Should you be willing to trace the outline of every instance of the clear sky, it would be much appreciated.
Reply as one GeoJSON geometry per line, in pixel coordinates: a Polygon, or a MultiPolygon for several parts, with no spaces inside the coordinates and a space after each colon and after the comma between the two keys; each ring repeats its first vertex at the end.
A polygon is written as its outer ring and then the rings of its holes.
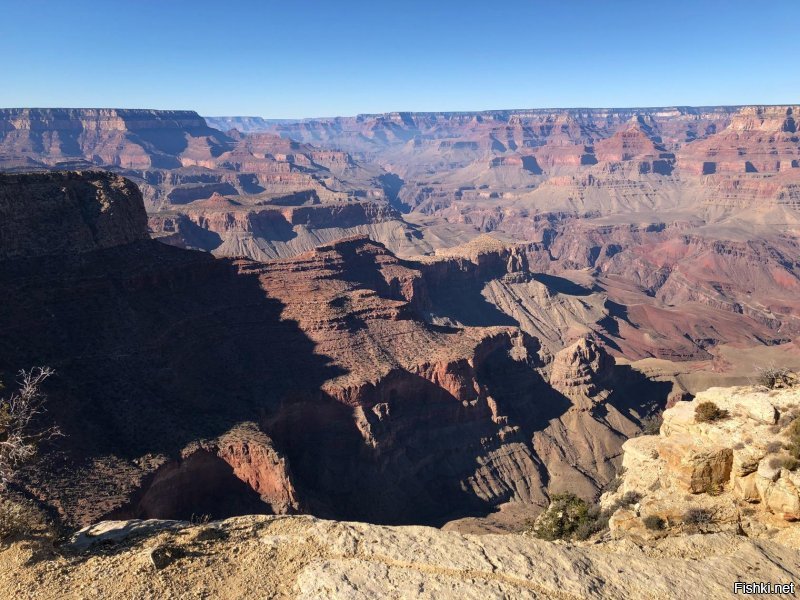
{"type": "Polygon", "coordinates": [[[430,111],[589,106],[606,107],[800,102],[800,0],[388,0],[192,0],[0,0],[0,106],[188,108],[206,115],[255,115],[274,118],[346,115],[399,110],[430,111]]]}

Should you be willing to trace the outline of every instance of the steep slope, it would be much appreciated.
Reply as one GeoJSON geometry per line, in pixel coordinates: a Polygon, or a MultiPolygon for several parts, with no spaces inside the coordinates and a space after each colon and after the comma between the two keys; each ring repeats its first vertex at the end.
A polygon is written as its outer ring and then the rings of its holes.
{"type": "Polygon", "coordinates": [[[21,253],[19,242],[1,255],[0,282],[6,293],[0,315],[0,366],[6,381],[18,370],[38,363],[52,366],[59,373],[48,390],[50,414],[66,435],[46,450],[42,464],[23,473],[23,486],[71,523],[85,523],[105,516],[188,517],[199,511],[219,517],[250,512],[310,512],[334,517],[394,523],[436,522],[460,514],[484,514],[509,501],[536,509],[547,501],[548,489],[576,485],[589,496],[611,477],[622,439],[618,431],[636,431],[640,417],[665,402],[670,385],[637,380],[605,358],[595,370],[595,357],[606,355],[599,346],[570,360],[583,383],[582,360],[612,394],[589,411],[581,398],[563,394],[573,372],[561,372],[558,386],[547,381],[549,355],[537,340],[510,324],[436,325],[425,318],[442,310],[438,289],[464,276],[478,279],[523,268],[520,250],[431,259],[425,262],[401,261],[384,247],[363,237],[344,239],[290,259],[264,263],[214,258],[208,254],[178,249],[145,238],[143,202],[135,187],[113,174],[1,175],[3,213],[26,209],[39,216],[34,224],[22,221],[15,240],[32,240],[40,222],[49,223],[48,238],[77,239],[79,243],[21,253]],[[85,228],[96,232],[95,245],[86,245],[80,235],[85,228]],[[572,428],[585,445],[575,448],[565,431],[572,428]],[[635,397],[621,391],[630,385],[644,385],[635,397]]]}

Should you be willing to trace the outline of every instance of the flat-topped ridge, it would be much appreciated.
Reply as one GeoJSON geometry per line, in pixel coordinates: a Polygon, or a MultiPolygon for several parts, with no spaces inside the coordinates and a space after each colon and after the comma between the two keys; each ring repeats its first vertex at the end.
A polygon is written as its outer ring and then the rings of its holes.
{"type": "Polygon", "coordinates": [[[0,259],[79,253],[126,244],[139,240],[148,239],[147,218],[140,192],[132,182],[118,175],[100,171],[62,172],[0,174],[0,259]]]}

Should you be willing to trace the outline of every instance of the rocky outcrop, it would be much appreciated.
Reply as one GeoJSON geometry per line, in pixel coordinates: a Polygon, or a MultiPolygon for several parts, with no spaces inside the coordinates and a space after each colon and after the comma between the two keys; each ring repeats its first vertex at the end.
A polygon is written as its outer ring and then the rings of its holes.
{"type": "Polygon", "coordinates": [[[615,361],[607,352],[590,339],[582,338],[572,345],[565,348],[556,354],[550,372],[550,382],[554,389],[560,392],[584,409],[591,409],[597,402],[601,402],[609,395],[610,391],[607,387],[613,375],[615,361]]]}
{"type": "Polygon", "coordinates": [[[203,119],[193,111],[166,111],[119,109],[20,109],[0,109],[0,145],[3,163],[13,164],[26,159],[38,164],[51,165],[70,160],[83,160],[100,166],[116,166],[128,169],[171,168],[181,166],[176,155],[180,153],[209,156],[220,151],[226,145],[226,137],[219,132],[208,127],[203,119]],[[195,139],[203,141],[192,144],[195,139]]]}
{"type": "MultiPolygon", "coordinates": [[[[700,394],[692,402],[680,402],[666,411],[659,435],[637,437],[624,444],[622,485],[617,493],[604,496],[604,503],[608,505],[622,494],[634,492],[641,498],[634,508],[620,510],[611,520],[612,531],[647,534],[641,519],[649,515],[663,518],[668,528],[681,530],[699,525],[707,529],[742,531],[753,537],[789,538],[800,532],[795,522],[800,520],[800,482],[787,450],[787,428],[800,413],[800,390],[796,388],[768,391],[756,388],[712,388],[700,394]],[[724,412],[722,418],[709,422],[698,422],[695,411],[699,404],[710,402],[724,412]],[[704,515],[700,522],[697,514],[704,515]]],[[[648,533],[662,533],[657,529],[648,533]]]]}
{"type": "Polygon", "coordinates": [[[205,250],[219,256],[245,256],[260,260],[268,260],[309,251],[325,242],[358,235],[384,239],[388,248],[407,250],[422,241],[412,236],[412,231],[401,219],[399,214],[388,205],[382,202],[356,201],[344,203],[321,203],[313,191],[282,196],[254,204],[247,204],[216,194],[207,200],[195,202],[177,212],[162,212],[149,218],[150,228],[159,241],[182,248],[205,250]]]}
{"type": "MultiPolygon", "coordinates": [[[[335,241],[290,259],[267,262],[222,259],[140,238],[121,237],[93,247],[67,247],[57,254],[37,257],[33,251],[1,262],[0,283],[6,292],[0,316],[0,362],[6,375],[38,363],[56,368],[48,415],[66,435],[43,453],[43,462],[20,475],[20,483],[71,523],[88,523],[104,516],[178,518],[201,514],[221,517],[254,512],[281,513],[303,511],[325,516],[393,523],[439,522],[463,513],[483,515],[510,501],[537,510],[546,503],[549,489],[577,486],[588,496],[611,477],[624,432],[637,430],[639,418],[666,398],[658,384],[629,405],[624,416],[609,396],[606,416],[573,409],[573,401],[554,389],[546,379],[548,357],[537,340],[510,323],[472,322],[431,323],[430,314],[444,314],[443,291],[487,277],[524,277],[526,256],[520,248],[486,248],[479,242],[461,256],[440,257],[421,262],[402,260],[364,235],[335,241]]],[[[77,204],[64,206],[48,201],[62,193],[63,179],[47,175],[40,193],[27,193],[27,208],[64,229],[49,232],[50,237],[68,239],[74,222],[77,204]]],[[[139,196],[111,196],[108,214],[125,215],[119,203],[130,200],[143,218],[139,196]]],[[[115,176],[71,176],[91,187],[93,180],[131,186],[115,176]]],[[[12,198],[25,189],[9,182],[2,192],[12,198]]],[[[465,316],[483,314],[478,303],[465,316]]],[[[482,297],[463,297],[467,307],[482,297]]],[[[279,209],[299,215],[297,207],[279,209]]]]}
{"type": "Polygon", "coordinates": [[[332,201],[371,194],[381,196],[379,183],[371,182],[371,175],[362,171],[346,153],[318,149],[268,134],[246,136],[234,131],[229,135],[208,126],[204,120],[192,111],[125,110],[120,109],[1,109],[0,114],[0,168],[13,169],[34,167],[51,168],[58,165],[80,162],[90,165],[117,169],[142,186],[146,204],[150,210],[207,198],[215,191],[246,195],[289,193],[315,187],[321,197],[332,201]]]}
{"type": "Polygon", "coordinates": [[[59,172],[36,174],[0,174],[0,259],[80,253],[127,244],[148,238],[146,216],[139,191],[129,180],[108,173],[96,172],[78,173],[59,172]]]}
{"type": "Polygon", "coordinates": [[[730,598],[734,583],[747,573],[746,581],[789,583],[800,576],[797,548],[725,534],[698,535],[649,543],[629,540],[585,546],[556,544],[519,535],[462,535],[425,527],[389,527],[318,520],[307,517],[261,517],[253,516],[200,525],[176,522],[107,522],[85,529],[65,551],[67,556],[49,555],[47,560],[29,560],[32,551],[19,544],[0,550],[0,593],[5,597],[55,597],[64,595],[133,598],[170,594],[180,596],[201,593],[220,598],[251,596],[274,598],[380,599],[389,597],[420,598],[601,599],[730,598]]]}

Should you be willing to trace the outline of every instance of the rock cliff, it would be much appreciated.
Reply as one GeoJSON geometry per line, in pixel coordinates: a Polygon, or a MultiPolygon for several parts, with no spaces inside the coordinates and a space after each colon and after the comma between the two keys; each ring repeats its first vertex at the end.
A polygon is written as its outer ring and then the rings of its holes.
{"type": "MultiPolygon", "coordinates": [[[[723,346],[756,347],[784,345],[797,337],[798,238],[800,191],[796,106],[527,110],[472,113],[395,113],[348,118],[272,121],[251,118],[214,120],[216,130],[191,111],[88,109],[5,109],[0,111],[0,170],[107,167],[131,179],[141,188],[154,238],[177,247],[205,250],[220,256],[265,260],[291,257],[344,237],[365,234],[403,258],[431,255],[488,234],[505,243],[527,246],[526,265],[518,265],[516,278],[485,281],[479,293],[498,308],[484,322],[515,322],[553,353],[580,336],[595,335],[613,354],[632,360],[652,358],[684,362],[713,361],[719,369],[723,346]],[[550,286],[529,276],[538,271],[562,278],[550,286]]],[[[480,321],[475,315],[438,315],[438,323],[480,321]]]]}
{"type": "Polygon", "coordinates": [[[637,431],[642,417],[664,403],[670,387],[615,366],[602,349],[586,341],[566,359],[557,358],[551,386],[549,351],[512,322],[472,321],[483,301],[472,284],[493,276],[524,277],[525,255],[520,249],[475,244],[463,254],[417,261],[403,260],[364,236],[342,239],[289,259],[266,262],[221,258],[168,246],[147,238],[141,198],[130,183],[111,175],[7,175],[0,195],[38,218],[17,229],[0,262],[0,283],[5,291],[0,317],[0,368],[6,381],[19,369],[45,363],[56,369],[48,415],[66,435],[45,449],[41,464],[20,474],[20,483],[68,522],[85,524],[103,517],[188,518],[199,511],[218,518],[247,513],[309,512],[323,516],[391,523],[441,522],[455,516],[484,515],[509,502],[540,511],[552,489],[574,488],[589,497],[613,476],[624,434],[637,431]],[[46,240],[80,240],[39,252],[41,224],[48,224],[46,240]],[[464,289],[461,305],[447,304],[445,290],[464,289]],[[95,237],[86,237],[87,222],[95,228],[95,237]],[[601,386],[609,396],[596,395],[593,386],[601,386]]]}
{"type": "Polygon", "coordinates": [[[31,175],[0,174],[0,259],[65,254],[75,254],[122,245],[149,238],[146,228],[147,220],[139,191],[131,182],[121,177],[106,173],[74,173],[62,172],[31,175]]]}
{"type": "Polygon", "coordinates": [[[797,428],[795,421],[800,415],[800,388],[769,390],[750,387],[713,388],[701,393],[691,402],[680,402],[664,412],[660,434],[634,438],[624,444],[622,484],[616,493],[603,496],[606,506],[621,495],[633,492],[640,498],[634,507],[619,510],[611,519],[611,532],[650,536],[692,530],[737,532],[750,537],[796,541],[800,535],[800,480],[797,474],[797,461],[792,458],[792,434],[797,428]],[[698,407],[705,403],[712,403],[719,411],[713,420],[698,418],[698,407]],[[663,528],[646,528],[643,519],[649,516],[663,519],[663,528]]]}

